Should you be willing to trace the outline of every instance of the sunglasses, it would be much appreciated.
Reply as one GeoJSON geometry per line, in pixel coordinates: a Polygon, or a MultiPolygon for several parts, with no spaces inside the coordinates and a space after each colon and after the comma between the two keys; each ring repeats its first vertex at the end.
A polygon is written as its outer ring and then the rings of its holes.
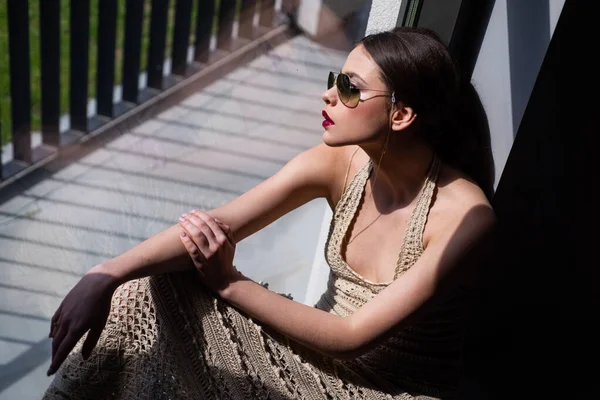
{"type": "Polygon", "coordinates": [[[328,78],[328,83],[327,88],[330,89],[335,85],[337,89],[340,100],[346,106],[350,108],[354,108],[358,106],[359,102],[365,101],[377,97],[388,97],[384,95],[376,95],[366,99],[361,99],[361,91],[368,91],[381,92],[391,94],[391,99],[392,103],[396,103],[395,92],[391,92],[387,91],[364,88],[360,89],[356,88],[351,82],[349,76],[343,73],[330,72],[328,78]]]}

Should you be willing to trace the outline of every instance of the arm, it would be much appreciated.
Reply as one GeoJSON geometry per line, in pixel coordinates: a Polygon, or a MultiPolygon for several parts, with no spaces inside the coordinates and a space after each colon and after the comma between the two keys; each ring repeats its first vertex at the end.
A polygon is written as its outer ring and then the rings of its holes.
{"type": "Polygon", "coordinates": [[[260,321],[274,328],[291,339],[331,357],[346,359],[357,357],[376,345],[394,331],[398,324],[407,318],[433,297],[444,278],[454,271],[464,258],[479,246],[490,232],[494,222],[494,214],[488,206],[480,205],[473,208],[451,226],[446,226],[437,237],[431,241],[423,254],[413,267],[355,313],[347,318],[340,317],[287,299],[243,277],[237,279],[219,293],[222,298],[260,321]]]}
{"type": "MultiPolygon", "coordinates": [[[[335,182],[339,182],[338,158],[342,157],[341,151],[321,144],[299,154],[274,175],[234,200],[216,209],[208,211],[210,215],[226,223],[230,228],[234,237],[237,242],[254,233],[296,208],[318,197],[326,197],[330,200],[331,185],[335,182]]],[[[194,267],[189,255],[179,239],[179,226],[174,225],[109,261],[94,267],[93,272],[101,273],[113,278],[115,287],[129,280],[161,273],[185,270],[194,267]]]]}

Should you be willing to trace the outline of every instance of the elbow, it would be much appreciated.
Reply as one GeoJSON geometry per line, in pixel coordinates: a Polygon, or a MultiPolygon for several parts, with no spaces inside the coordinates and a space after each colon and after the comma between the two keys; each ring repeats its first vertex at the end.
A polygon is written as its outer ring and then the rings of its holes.
{"type": "Polygon", "coordinates": [[[356,351],[339,351],[332,355],[331,354],[332,358],[342,361],[352,361],[364,354],[364,352],[356,351]]]}
{"type": "Polygon", "coordinates": [[[366,353],[370,350],[370,346],[363,345],[361,346],[351,346],[343,349],[339,349],[332,354],[329,354],[329,356],[335,359],[343,361],[351,361],[356,359],[360,357],[366,353]]]}
{"type": "Polygon", "coordinates": [[[371,350],[375,343],[367,343],[363,340],[359,340],[351,335],[347,335],[345,340],[339,340],[336,347],[335,351],[330,354],[329,355],[333,358],[343,361],[351,361],[356,359],[360,357],[366,353],[371,350]]]}
{"type": "Polygon", "coordinates": [[[370,351],[378,343],[363,329],[359,329],[354,319],[347,317],[340,319],[341,325],[339,325],[327,335],[329,339],[327,344],[323,343],[325,348],[321,347],[321,352],[325,355],[334,359],[345,361],[352,361],[370,351]]]}

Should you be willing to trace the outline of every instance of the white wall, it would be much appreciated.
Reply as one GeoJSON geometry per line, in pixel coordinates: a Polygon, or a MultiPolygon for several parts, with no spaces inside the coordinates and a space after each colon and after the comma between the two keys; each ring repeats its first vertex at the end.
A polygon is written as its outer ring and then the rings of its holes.
{"type": "MultiPolygon", "coordinates": [[[[354,12],[361,12],[362,7],[368,7],[371,0],[300,0],[297,15],[297,22],[299,26],[305,33],[311,37],[317,37],[335,32],[343,29],[344,19],[354,12]]],[[[370,18],[369,21],[380,25],[384,17],[395,16],[397,17],[401,2],[406,0],[387,0],[382,4],[376,5],[374,9],[371,7],[373,11],[381,16],[377,18],[370,18]]],[[[389,28],[393,27],[396,21],[393,21],[389,28]]],[[[374,26],[376,30],[380,26],[374,26]]]]}
{"type": "Polygon", "coordinates": [[[305,32],[311,36],[316,36],[319,24],[320,13],[322,4],[322,0],[301,0],[299,4],[297,18],[297,23],[303,30],[305,32]]]}
{"type": "Polygon", "coordinates": [[[393,29],[396,25],[401,5],[405,0],[373,0],[366,31],[366,35],[373,33],[393,29]]]}
{"type": "Polygon", "coordinates": [[[475,68],[472,81],[479,94],[487,114],[490,127],[492,151],[494,156],[496,172],[495,182],[497,183],[504,166],[513,141],[514,134],[512,120],[511,84],[509,65],[509,58],[506,0],[497,0],[494,7],[475,68]]]}
{"type": "Polygon", "coordinates": [[[496,186],[499,180],[538,73],[565,0],[496,0],[473,75],[473,83],[478,91],[487,114],[491,132],[492,146],[496,167],[496,186]]]}

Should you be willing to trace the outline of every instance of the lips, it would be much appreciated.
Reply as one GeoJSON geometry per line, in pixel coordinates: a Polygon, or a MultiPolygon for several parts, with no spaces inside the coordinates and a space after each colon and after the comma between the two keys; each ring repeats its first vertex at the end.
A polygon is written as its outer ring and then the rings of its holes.
{"type": "Polygon", "coordinates": [[[329,117],[325,110],[323,110],[322,113],[322,115],[325,119],[322,124],[324,128],[325,128],[334,124],[333,120],[329,117]]]}

